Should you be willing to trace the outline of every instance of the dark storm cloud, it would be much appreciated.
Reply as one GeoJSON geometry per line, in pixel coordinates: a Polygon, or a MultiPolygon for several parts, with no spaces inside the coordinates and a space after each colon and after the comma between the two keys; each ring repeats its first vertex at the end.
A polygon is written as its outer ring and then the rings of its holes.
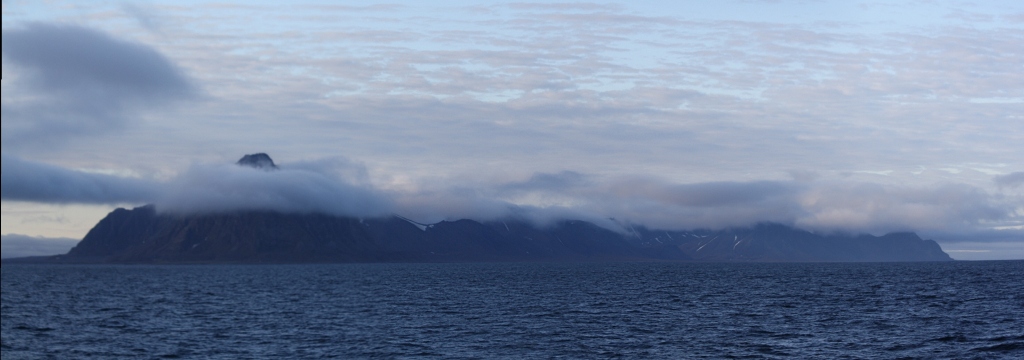
{"type": "Polygon", "coordinates": [[[197,89],[175,65],[162,54],[148,46],[115,38],[105,33],[77,26],[44,24],[37,23],[13,29],[4,29],[2,37],[3,55],[6,63],[13,66],[14,79],[4,79],[22,85],[16,94],[7,94],[3,107],[3,148],[31,145],[52,145],[54,140],[63,140],[76,136],[106,133],[126,127],[137,110],[197,96],[197,89]]]}
{"type": "Polygon", "coordinates": [[[66,204],[72,203],[95,204],[136,203],[151,201],[158,192],[158,188],[154,183],[143,180],[114,176],[81,172],[44,164],[29,162],[3,154],[0,186],[3,200],[66,204]]]}
{"type": "Polygon", "coordinates": [[[996,177],[994,180],[996,184],[1002,188],[1015,188],[1024,185],[1024,172],[1016,172],[1008,175],[996,177]]]}
{"type": "Polygon", "coordinates": [[[40,256],[47,256],[65,254],[73,248],[80,241],[74,239],[58,238],[54,239],[48,238],[42,238],[11,234],[0,237],[0,258],[6,259],[23,257],[40,256]]]}

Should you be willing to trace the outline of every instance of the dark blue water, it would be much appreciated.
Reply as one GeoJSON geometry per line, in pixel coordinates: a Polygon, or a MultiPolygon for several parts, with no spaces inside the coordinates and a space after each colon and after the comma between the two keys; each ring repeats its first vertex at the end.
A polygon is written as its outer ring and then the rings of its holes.
{"type": "Polygon", "coordinates": [[[885,264],[485,264],[275,266],[5,266],[2,270],[2,359],[129,359],[190,358],[213,359],[289,358],[559,358],[754,359],[799,358],[861,359],[1024,359],[1024,262],[885,264]]]}

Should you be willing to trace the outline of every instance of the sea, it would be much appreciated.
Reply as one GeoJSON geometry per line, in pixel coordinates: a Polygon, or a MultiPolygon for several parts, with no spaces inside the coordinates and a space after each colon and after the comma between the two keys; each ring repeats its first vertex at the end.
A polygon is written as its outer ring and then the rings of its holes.
{"type": "Polygon", "coordinates": [[[947,263],[805,264],[613,263],[404,264],[192,266],[94,266],[8,265],[1,267],[2,359],[629,359],[1024,359],[1024,262],[951,262],[947,263]]]}

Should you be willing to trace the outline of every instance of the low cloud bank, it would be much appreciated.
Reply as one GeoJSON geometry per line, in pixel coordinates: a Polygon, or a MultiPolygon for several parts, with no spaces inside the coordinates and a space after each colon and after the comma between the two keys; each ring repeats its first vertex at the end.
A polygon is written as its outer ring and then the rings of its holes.
{"type": "Polygon", "coordinates": [[[47,256],[67,254],[80,240],[61,238],[42,238],[19,235],[5,235],[0,238],[0,258],[4,259],[37,256],[47,256]]]}
{"type": "Polygon", "coordinates": [[[1015,209],[1021,205],[1020,200],[995,195],[967,185],[946,185],[927,188],[897,187],[866,183],[815,181],[716,182],[693,184],[676,184],[659,179],[638,177],[599,179],[576,173],[538,174],[529,180],[490,187],[485,186],[402,196],[401,209],[428,222],[442,219],[453,214],[471,218],[496,218],[512,215],[542,222],[566,218],[592,220],[613,219],[618,223],[635,223],[655,228],[681,230],[700,228],[716,229],[748,226],[765,222],[781,223],[819,232],[887,233],[897,231],[972,231],[995,225],[1020,225],[1021,215],[1015,209]]]}
{"type": "Polygon", "coordinates": [[[76,171],[49,165],[25,161],[11,156],[3,155],[0,173],[0,185],[3,200],[64,204],[78,203],[83,204],[103,204],[142,203],[154,200],[161,190],[161,185],[152,181],[76,171]]]}
{"type": "Polygon", "coordinates": [[[172,180],[163,182],[84,173],[4,156],[3,161],[3,199],[55,203],[154,203],[159,211],[172,214],[219,213],[236,211],[274,211],[290,213],[323,213],[342,216],[371,217],[397,214],[425,223],[464,218],[486,220],[514,217],[542,224],[564,219],[588,220],[610,228],[629,223],[664,229],[726,228],[748,226],[763,222],[777,222],[820,232],[885,233],[895,231],[918,231],[966,234],[997,227],[1022,226],[1024,202],[1019,198],[990,193],[975,187],[954,184],[924,188],[897,187],[866,183],[807,181],[718,182],[691,184],[677,184],[656,178],[640,177],[603,178],[571,172],[535,175],[528,179],[500,184],[458,185],[454,182],[442,186],[403,191],[384,190],[371,184],[367,170],[357,163],[340,159],[281,165],[280,170],[268,171],[232,165],[194,165],[172,180]]]}
{"type": "Polygon", "coordinates": [[[370,187],[341,179],[331,172],[314,170],[312,166],[296,169],[283,166],[280,170],[268,171],[231,165],[216,166],[206,165],[195,165],[180,176],[165,185],[163,191],[155,200],[158,211],[177,214],[230,212],[239,210],[274,211],[289,213],[321,213],[344,216],[359,216],[368,217],[388,215],[396,211],[390,199],[384,194],[370,187]]]}

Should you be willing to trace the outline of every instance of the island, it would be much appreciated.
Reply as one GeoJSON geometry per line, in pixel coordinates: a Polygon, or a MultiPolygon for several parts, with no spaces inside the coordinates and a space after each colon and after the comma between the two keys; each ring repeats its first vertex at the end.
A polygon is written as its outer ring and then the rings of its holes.
{"type": "MultiPolygon", "coordinates": [[[[603,227],[587,221],[563,220],[541,225],[514,218],[487,221],[463,220],[424,224],[397,215],[374,218],[360,218],[313,213],[303,214],[268,211],[241,211],[217,214],[182,215],[159,213],[153,204],[132,209],[117,209],[105,217],[67,254],[47,257],[8,259],[5,263],[193,264],[440,262],[557,262],[600,261],[751,262],[918,262],[953,261],[936,242],[922,239],[914,233],[895,233],[882,236],[864,235],[818,234],[781,224],[765,223],[749,227],[711,230],[660,230],[628,224],[615,228],[603,227]]],[[[277,171],[277,166],[265,153],[245,156],[238,164],[267,171],[277,171]]]]}

